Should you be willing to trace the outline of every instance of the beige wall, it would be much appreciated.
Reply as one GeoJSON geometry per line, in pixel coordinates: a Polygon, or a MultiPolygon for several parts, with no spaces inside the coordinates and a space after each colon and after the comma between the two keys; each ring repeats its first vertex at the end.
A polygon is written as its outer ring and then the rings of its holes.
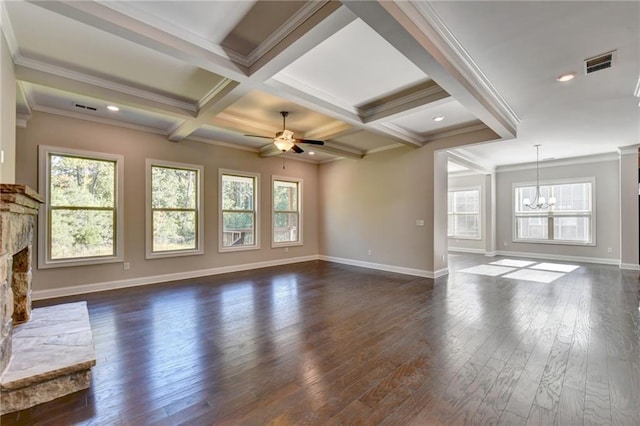
{"type": "Polygon", "coordinates": [[[619,161],[620,175],[620,233],[621,237],[620,244],[620,251],[621,255],[620,259],[621,267],[627,269],[637,269],[640,263],[639,254],[639,217],[638,194],[638,169],[639,165],[638,156],[638,145],[621,150],[619,161]]]}
{"type": "Polygon", "coordinates": [[[16,123],[16,80],[11,55],[3,34],[2,33],[0,45],[0,148],[3,152],[5,161],[0,164],[0,183],[24,183],[15,180],[16,123]]]}
{"type": "Polygon", "coordinates": [[[497,178],[497,251],[530,253],[563,256],[576,256],[594,259],[609,259],[613,263],[620,258],[619,244],[620,240],[619,233],[620,214],[618,197],[620,192],[618,169],[618,161],[607,161],[549,167],[540,168],[541,181],[547,180],[596,177],[596,183],[595,193],[596,201],[595,209],[596,215],[596,246],[586,246],[551,244],[519,243],[513,242],[512,225],[512,216],[513,212],[512,203],[512,183],[535,182],[536,178],[536,172],[535,168],[524,170],[502,172],[498,169],[497,178]],[[607,252],[610,247],[611,253],[607,252]]]}
{"type": "Polygon", "coordinates": [[[37,156],[38,144],[124,155],[124,163],[124,233],[125,261],[131,264],[130,271],[124,271],[122,263],[60,268],[33,271],[34,291],[45,290],[199,270],[314,255],[318,254],[318,207],[317,203],[318,165],[288,159],[284,171],[281,158],[260,158],[257,153],[238,150],[192,141],[170,142],[164,136],[43,113],[34,112],[25,129],[17,129],[17,180],[37,189],[37,156]],[[204,165],[204,227],[205,255],[145,260],[145,158],[149,158],[204,165]],[[260,227],[261,249],[230,253],[217,253],[218,223],[218,168],[225,168],[260,173],[260,227]],[[271,249],[270,213],[271,175],[289,176],[303,179],[304,245],[295,247],[271,249]]]}
{"type": "Polygon", "coordinates": [[[342,160],[321,165],[319,186],[320,230],[319,248],[321,255],[358,262],[367,262],[433,273],[447,268],[446,220],[447,216],[446,194],[447,186],[446,155],[442,152],[436,155],[437,151],[469,143],[496,138],[492,131],[484,130],[428,143],[420,148],[404,147],[368,155],[361,160],[342,160]],[[416,226],[416,220],[424,220],[425,226],[416,226]]]}

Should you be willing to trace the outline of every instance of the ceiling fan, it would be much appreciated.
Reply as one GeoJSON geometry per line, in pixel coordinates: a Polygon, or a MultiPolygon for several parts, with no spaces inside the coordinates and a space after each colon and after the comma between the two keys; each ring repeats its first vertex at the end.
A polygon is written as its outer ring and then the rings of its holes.
{"type": "Polygon", "coordinates": [[[276,133],[274,138],[256,135],[244,135],[246,136],[272,139],[275,146],[283,153],[292,150],[297,153],[302,153],[305,151],[296,144],[303,143],[317,145],[324,145],[324,141],[307,139],[298,139],[293,137],[293,132],[286,129],[286,118],[289,114],[288,110],[279,112],[283,118],[283,130],[276,133]]]}

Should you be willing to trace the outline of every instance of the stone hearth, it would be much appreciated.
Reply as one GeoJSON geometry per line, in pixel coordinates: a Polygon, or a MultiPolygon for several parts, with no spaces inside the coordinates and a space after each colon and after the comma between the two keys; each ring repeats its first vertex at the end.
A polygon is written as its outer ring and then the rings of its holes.
{"type": "Polygon", "coordinates": [[[90,387],[90,369],[96,363],[91,329],[86,302],[81,302],[31,310],[32,278],[31,274],[34,225],[42,199],[35,191],[23,185],[0,184],[0,415],[30,407],[90,387]]]}

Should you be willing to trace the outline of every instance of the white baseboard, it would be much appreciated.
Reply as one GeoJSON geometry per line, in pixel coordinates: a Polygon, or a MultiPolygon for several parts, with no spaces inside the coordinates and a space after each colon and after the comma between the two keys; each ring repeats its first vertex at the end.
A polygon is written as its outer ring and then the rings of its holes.
{"type": "Polygon", "coordinates": [[[451,247],[448,247],[448,251],[457,252],[468,253],[481,254],[485,254],[485,250],[481,249],[473,248],[451,247]]]}
{"type": "Polygon", "coordinates": [[[159,275],[96,283],[45,290],[34,290],[32,293],[32,300],[40,300],[82,294],[125,288],[193,278],[212,275],[249,270],[282,265],[311,261],[320,259],[318,255],[307,256],[267,261],[213,268],[159,275]]]}
{"type": "Polygon", "coordinates": [[[392,265],[382,264],[337,257],[321,255],[318,257],[321,260],[355,266],[366,268],[398,273],[403,274],[423,277],[432,279],[445,274],[449,272],[446,268],[435,272],[431,271],[409,268],[392,265]],[[442,271],[446,271],[443,274],[442,271]]]}
{"type": "Polygon", "coordinates": [[[619,265],[620,269],[627,270],[640,270],[640,264],[621,263],[619,265]]]}
{"type": "Polygon", "coordinates": [[[492,251],[490,252],[485,252],[485,256],[488,257],[495,257],[497,255],[497,251],[492,251]]]}
{"type": "Polygon", "coordinates": [[[438,278],[449,274],[448,268],[441,268],[443,269],[436,270],[433,275],[434,275],[433,279],[438,278]]]}
{"type": "Polygon", "coordinates": [[[579,262],[600,264],[619,265],[619,259],[599,258],[577,256],[557,255],[545,253],[531,253],[523,252],[501,251],[496,251],[497,255],[513,257],[521,257],[541,259],[545,259],[563,261],[579,262]]]}

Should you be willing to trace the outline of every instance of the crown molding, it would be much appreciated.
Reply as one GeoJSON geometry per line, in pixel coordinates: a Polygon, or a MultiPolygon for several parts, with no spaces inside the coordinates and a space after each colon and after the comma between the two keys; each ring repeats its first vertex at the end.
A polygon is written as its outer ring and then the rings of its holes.
{"type": "Polygon", "coordinates": [[[32,88],[26,83],[21,81],[17,81],[17,90],[21,93],[25,100],[27,109],[26,114],[31,115],[32,105],[35,105],[35,101],[32,94],[32,88]]]}
{"type": "Polygon", "coordinates": [[[191,103],[181,101],[134,87],[114,82],[96,77],[83,73],[22,56],[18,55],[14,62],[18,66],[28,69],[43,72],[52,75],[87,84],[104,89],[137,97],[145,100],[154,102],[194,113],[197,111],[197,106],[191,103]]]}
{"type": "Polygon", "coordinates": [[[379,103],[375,101],[362,106],[358,108],[359,114],[365,123],[381,119],[389,119],[391,115],[395,115],[407,112],[408,110],[420,108],[441,100],[451,98],[448,93],[434,82],[430,87],[419,87],[423,84],[414,85],[415,90],[409,90],[405,89],[401,91],[403,94],[396,97],[392,95],[385,97],[390,98],[387,102],[379,103]]]}
{"type": "Polygon", "coordinates": [[[634,92],[634,96],[639,97],[640,97],[640,77],[639,75],[634,92]]]}
{"type": "Polygon", "coordinates": [[[222,78],[222,80],[216,85],[206,94],[197,102],[196,109],[198,112],[210,102],[213,98],[219,94],[229,86],[236,83],[234,80],[226,78],[222,78]]]}
{"type": "Polygon", "coordinates": [[[489,128],[482,122],[475,121],[470,124],[465,125],[453,129],[440,132],[431,133],[424,136],[424,142],[426,143],[446,138],[477,131],[489,128]]]}
{"type": "Polygon", "coordinates": [[[239,63],[244,66],[248,66],[248,62],[247,58],[239,53],[232,50],[224,48],[184,28],[178,26],[157,16],[147,14],[131,4],[135,2],[118,1],[113,2],[105,2],[104,6],[108,7],[116,12],[141,22],[157,30],[177,38],[185,42],[203,49],[218,56],[224,57],[234,62],[239,63]]]}
{"type": "Polygon", "coordinates": [[[354,106],[349,104],[344,101],[312,87],[300,81],[281,72],[271,78],[274,80],[286,86],[288,86],[294,89],[312,96],[322,101],[336,106],[354,115],[359,115],[358,109],[354,106]]]}
{"type": "Polygon", "coordinates": [[[266,54],[280,43],[295,30],[327,4],[330,0],[315,0],[317,1],[308,2],[296,13],[263,41],[251,52],[247,56],[242,58],[242,63],[247,67],[251,67],[266,54]]]}
{"type": "Polygon", "coordinates": [[[124,128],[146,132],[166,136],[168,135],[167,129],[163,129],[146,126],[138,125],[117,120],[100,117],[91,116],[76,112],[45,106],[35,105],[31,108],[35,111],[41,112],[87,121],[108,125],[124,128]]]}
{"type": "Polygon", "coordinates": [[[636,144],[638,145],[634,145],[622,147],[618,147],[618,152],[620,156],[627,155],[637,155],[639,154],[640,144],[636,144]]]}
{"type": "Polygon", "coordinates": [[[32,115],[30,114],[16,114],[16,127],[21,128],[26,128],[28,120],[30,119],[32,115]]]}
{"type": "Polygon", "coordinates": [[[375,124],[371,127],[383,128],[383,132],[409,142],[409,143],[405,145],[411,145],[415,147],[420,147],[424,145],[423,141],[419,134],[409,131],[391,123],[378,123],[380,124],[375,124]]]}
{"type": "Polygon", "coordinates": [[[333,121],[325,125],[320,126],[310,131],[304,133],[304,139],[319,139],[323,140],[333,138],[351,131],[355,131],[360,129],[354,129],[353,125],[340,121],[333,121]]]}
{"type": "MultiPolygon", "coordinates": [[[[457,152],[453,152],[447,151],[448,159],[447,160],[465,167],[474,174],[494,174],[496,169],[484,167],[477,160],[468,158],[463,154],[457,152]]],[[[459,173],[465,173],[468,171],[457,172],[449,173],[449,175],[455,176],[459,176],[458,172],[459,173]]]]}
{"type": "Polygon", "coordinates": [[[232,114],[226,112],[222,112],[216,115],[215,120],[225,121],[232,124],[234,127],[236,126],[247,129],[253,129],[249,131],[263,131],[275,135],[275,133],[282,130],[280,127],[275,127],[272,125],[259,122],[250,118],[232,114]]]}
{"type": "MultiPolygon", "coordinates": [[[[515,129],[520,122],[519,117],[486,76],[447,26],[429,2],[395,2],[411,18],[414,10],[418,12],[432,28],[425,28],[419,20],[413,19],[414,23],[426,34],[435,31],[444,45],[440,50],[464,77],[482,96],[485,100],[491,104],[493,110],[506,119],[510,126],[515,129]]],[[[438,39],[433,41],[437,43],[438,39]]]]}
{"type": "Polygon", "coordinates": [[[392,144],[380,147],[365,151],[365,155],[373,154],[386,151],[403,147],[405,147],[408,145],[401,143],[394,143],[392,144]]]}
{"type": "Polygon", "coordinates": [[[14,61],[14,63],[19,54],[20,54],[18,45],[8,12],[5,1],[0,1],[0,28],[9,48],[10,54],[14,61]]]}
{"type": "MultiPolygon", "coordinates": [[[[545,161],[538,164],[539,168],[559,167],[566,166],[587,164],[610,161],[617,161],[619,158],[618,153],[607,153],[584,156],[545,161]]],[[[498,166],[495,168],[497,173],[535,169],[538,165],[534,162],[530,163],[526,163],[510,165],[498,166]]]]}

